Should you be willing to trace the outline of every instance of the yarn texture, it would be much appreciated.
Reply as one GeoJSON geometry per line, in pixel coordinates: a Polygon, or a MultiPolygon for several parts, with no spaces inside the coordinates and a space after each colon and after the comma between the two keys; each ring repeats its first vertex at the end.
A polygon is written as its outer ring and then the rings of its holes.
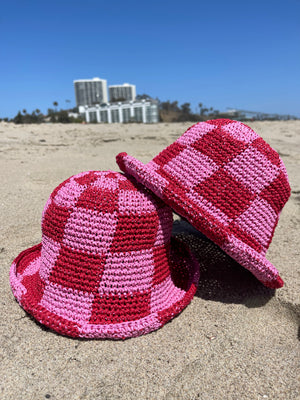
{"type": "Polygon", "coordinates": [[[120,173],[109,171],[88,171],[71,177],[62,183],[54,190],[46,204],[42,216],[42,243],[22,252],[14,261],[10,270],[10,282],[14,295],[21,306],[39,322],[61,334],[73,337],[124,339],[148,333],[159,328],[181,312],[185,306],[189,304],[195,293],[199,277],[199,267],[198,263],[185,244],[171,236],[173,218],[171,208],[132,178],[120,173]]]}
{"type": "Polygon", "coordinates": [[[192,126],[180,137],[146,165],[125,153],[120,153],[117,157],[117,162],[121,170],[131,175],[152,191],[189,222],[219,246],[229,255],[250,271],[267,287],[276,288],[283,286],[283,282],[276,268],[264,257],[270,244],[282,209],[289,197],[291,191],[285,166],[278,153],[267,144],[259,135],[246,125],[240,122],[227,119],[218,119],[198,123],[192,126]]]}

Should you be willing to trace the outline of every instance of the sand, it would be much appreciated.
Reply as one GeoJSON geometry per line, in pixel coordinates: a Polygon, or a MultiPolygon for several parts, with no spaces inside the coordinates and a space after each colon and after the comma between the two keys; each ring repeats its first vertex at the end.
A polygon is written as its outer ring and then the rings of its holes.
{"type": "Polygon", "coordinates": [[[299,322],[300,310],[299,287],[299,253],[300,155],[300,121],[281,122],[256,122],[249,124],[278,151],[286,164],[292,188],[292,195],[282,214],[267,256],[277,268],[285,282],[285,286],[277,291],[266,289],[247,271],[222,253],[218,248],[180,220],[174,223],[174,231],[191,244],[201,264],[201,278],[198,291],[191,303],[179,316],[157,331],[141,337],[124,341],[96,340],[76,340],[60,336],[43,328],[28,316],[17,303],[11,293],[8,276],[11,263],[22,250],[41,242],[40,220],[43,207],[54,187],[73,174],[89,170],[118,170],[114,156],[123,150],[146,162],[182,134],[192,123],[144,125],[50,125],[17,125],[0,122],[0,177],[1,187],[0,210],[1,219],[0,234],[1,279],[0,366],[0,399],[27,400],[48,398],[53,400],[86,399],[191,399],[215,400],[234,399],[298,399],[300,395],[299,386],[299,322]]]}

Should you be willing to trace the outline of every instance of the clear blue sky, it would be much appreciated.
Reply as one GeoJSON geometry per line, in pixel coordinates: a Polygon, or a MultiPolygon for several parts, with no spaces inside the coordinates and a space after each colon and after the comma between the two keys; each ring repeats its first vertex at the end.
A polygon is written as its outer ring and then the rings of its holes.
{"type": "Polygon", "coordinates": [[[232,107],[250,110],[300,115],[300,0],[208,1],[191,0],[155,1],[116,0],[112,1],[91,0],[13,1],[1,3],[0,22],[0,117],[13,117],[18,111],[26,108],[28,112],[38,108],[45,112],[56,100],[61,108],[67,108],[66,99],[71,100],[71,106],[75,106],[73,80],[97,77],[107,79],[108,85],[127,82],[136,84],[138,94],[146,93],[163,101],[168,100],[191,103],[193,112],[199,102],[220,110],[232,107]]]}

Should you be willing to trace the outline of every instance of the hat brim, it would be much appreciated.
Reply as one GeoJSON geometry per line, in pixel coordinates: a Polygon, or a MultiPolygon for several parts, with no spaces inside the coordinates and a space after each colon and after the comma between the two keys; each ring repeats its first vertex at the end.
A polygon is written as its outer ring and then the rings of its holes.
{"type": "Polygon", "coordinates": [[[233,235],[228,232],[222,223],[217,220],[206,210],[198,203],[192,202],[186,195],[184,190],[175,182],[170,178],[160,175],[156,170],[157,165],[152,162],[144,164],[126,153],[119,153],[116,158],[118,165],[122,171],[132,176],[139,182],[155,193],[159,197],[178,214],[188,220],[194,227],[200,231],[240,264],[247,269],[265,286],[274,289],[282,287],[284,283],[277,270],[265,256],[259,253],[248,245],[242,242],[233,235]]]}
{"type": "Polygon", "coordinates": [[[191,301],[196,291],[199,279],[199,264],[195,257],[190,251],[186,244],[176,238],[172,237],[169,263],[170,263],[171,278],[162,292],[163,294],[155,311],[143,318],[129,321],[112,324],[91,324],[87,322],[82,323],[75,318],[72,320],[68,320],[57,313],[55,309],[50,309],[43,306],[42,298],[45,284],[39,275],[41,260],[41,243],[20,253],[18,257],[13,262],[10,269],[10,282],[13,294],[18,302],[25,311],[32,316],[39,322],[52,330],[63,335],[74,337],[89,338],[99,338],[122,339],[139,336],[156,330],[179,314],[191,301]]]}

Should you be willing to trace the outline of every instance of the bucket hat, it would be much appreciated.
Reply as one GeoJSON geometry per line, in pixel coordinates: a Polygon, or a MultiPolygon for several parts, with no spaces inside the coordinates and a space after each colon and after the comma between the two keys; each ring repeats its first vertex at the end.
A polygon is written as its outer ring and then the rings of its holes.
{"type": "Polygon", "coordinates": [[[229,255],[248,270],[267,287],[278,288],[283,286],[283,281],[275,267],[266,259],[265,255],[273,236],[282,209],[290,195],[290,187],[285,167],[277,152],[268,145],[259,135],[246,125],[240,122],[227,119],[218,119],[198,123],[189,128],[185,133],[148,163],[144,164],[126,153],[120,153],[117,157],[117,162],[121,170],[131,175],[157,195],[177,213],[186,219],[196,228],[218,245],[229,255]]]}
{"type": "Polygon", "coordinates": [[[120,173],[109,171],[88,171],[71,177],[62,183],[54,190],[46,204],[42,216],[42,243],[22,252],[14,261],[10,270],[10,282],[13,293],[20,305],[40,323],[63,335],[74,337],[122,339],[142,335],[157,329],[181,312],[194,296],[199,277],[199,265],[185,244],[171,236],[173,218],[171,209],[147,189],[138,184],[135,180],[120,173]]]}

